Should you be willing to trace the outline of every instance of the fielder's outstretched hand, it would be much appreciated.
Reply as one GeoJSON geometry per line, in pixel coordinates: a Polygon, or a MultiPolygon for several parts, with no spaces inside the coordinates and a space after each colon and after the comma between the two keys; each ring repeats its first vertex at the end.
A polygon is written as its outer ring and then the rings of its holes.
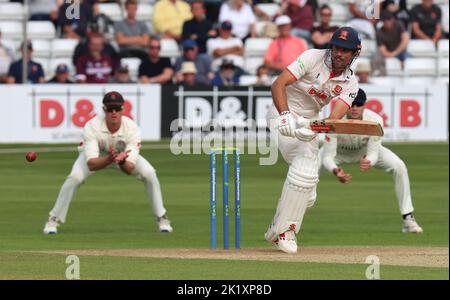
{"type": "Polygon", "coordinates": [[[124,161],[125,161],[131,151],[131,149],[123,152],[118,153],[115,157],[114,160],[114,161],[117,165],[118,164],[124,161]]]}
{"type": "Polygon", "coordinates": [[[333,170],[333,172],[340,182],[345,184],[350,183],[350,182],[352,179],[352,175],[347,173],[341,168],[337,168],[333,170]]]}

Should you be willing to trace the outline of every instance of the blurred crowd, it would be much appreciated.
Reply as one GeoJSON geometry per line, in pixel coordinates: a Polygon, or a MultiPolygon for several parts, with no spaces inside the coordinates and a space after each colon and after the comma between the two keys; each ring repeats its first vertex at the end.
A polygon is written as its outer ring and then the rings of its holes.
{"type": "Polygon", "coordinates": [[[239,85],[241,76],[248,75],[246,65],[245,46],[249,39],[260,38],[272,38],[264,52],[263,62],[256,69],[256,85],[270,85],[273,77],[278,74],[301,53],[310,48],[325,48],[334,31],[341,25],[349,25],[356,29],[364,39],[376,40],[377,50],[370,65],[362,64],[354,67],[362,82],[370,82],[368,77],[375,69],[383,75],[385,58],[397,58],[402,64],[409,56],[406,48],[411,39],[431,40],[436,45],[440,39],[449,39],[448,21],[449,17],[448,4],[439,7],[430,0],[425,0],[408,10],[407,0],[386,0],[382,2],[379,18],[367,16],[367,2],[355,0],[341,0],[345,5],[349,17],[344,24],[333,23],[333,8],[324,1],[312,0],[247,1],[243,0],[218,1],[214,0],[195,1],[171,0],[146,1],[153,4],[152,17],[147,22],[137,19],[137,10],[142,0],[70,0],[29,0],[30,21],[51,21],[58,35],[54,38],[78,40],[78,44],[73,52],[72,59],[74,73],[70,73],[71,65],[57,64],[52,78],[47,77],[42,66],[33,59],[33,40],[24,41],[19,49],[11,49],[3,43],[0,31],[0,83],[21,83],[24,60],[28,66],[28,83],[145,83],[178,84],[189,86],[207,85],[230,86],[239,85]],[[99,9],[102,3],[116,2],[124,11],[124,20],[114,21],[99,9]],[[176,41],[181,54],[174,59],[161,56],[161,43],[165,38],[176,41]],[[130,74],[129,66],[122,59],[131,57],[140,59],[137,76],[133,78],[130,74]],[[79,4],[79,18],[68,18],[67,11],[74,2],[79,4]],[[278,3],[276,12],[271,13],[264,10],[261,4],[278,3]],[[23,60],[21,53],[25,48],[27,53],[23,60]]]}

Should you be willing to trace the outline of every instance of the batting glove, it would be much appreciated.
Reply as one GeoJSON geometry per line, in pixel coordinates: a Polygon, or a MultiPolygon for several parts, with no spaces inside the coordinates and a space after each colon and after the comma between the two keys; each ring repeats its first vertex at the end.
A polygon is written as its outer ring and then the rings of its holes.
{"type": "Polygon", "coordinates": [[[296,136],[295,135],[294,132],[296,129],[296,122],[290,111],[283,111],[285,112],[281,112],[278,118],[278,129],[281,135],[292,137],[296,136]]]}
{"type": "Polygon", "coordinates": [[[315,132],[308,128],[304,127],[302,128],[297,129],[293,132],[295,133],[295,137],[301,141],[305,142],[309,142],[313,140],[317,135],[315,132]]]}
{"type": "Polygon", "coordinates": [[[306,128],[310,129],[310,120],[305,118],[301,116],[296,119],[296,123],[298,124],[298,128],[306,128]]]}

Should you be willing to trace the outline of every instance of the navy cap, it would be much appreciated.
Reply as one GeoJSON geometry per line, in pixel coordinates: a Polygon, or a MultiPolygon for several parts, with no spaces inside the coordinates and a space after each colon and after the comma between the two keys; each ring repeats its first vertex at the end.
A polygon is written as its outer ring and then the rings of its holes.
{"type": "Polygon", "coordinates": [[[355,99],[352,103],[352,106],[356,105],[357,106],[363,106],[367,100],[366,93],[360,88],[358,91],[357,95],[355,99]]]}
{"type": "Polygon", "coordinates": [[[111,92],[106,93],[103,98],[103,101],[102,101],[105,106],[114,105],[122,105],[124,104],[124,100],[122,95],[119,93],[115,91],[111,91],[111,92]]]}
{"type": "Polygon", "coordinates": [[[229,21],[224,21],[223,23],[222,21],[220,28],[223,29],[227,30],[231,30],[233,26],[231,22],[229,21]]]}
{"type": "Polygon", "coordinates": [[[357,50],[361,49],[361,39],[357,31],[351,27],[345,26],[346,27],[342,27],[335,31],[329,43],[330,46],[336,46],[348,49],[357,50]]]}
{"type": "Polygon", "coordinates": [[[65,73],[69,71],[69,69],[67,65],[63,63],[59,64],[58,64],[56,68],[55,72],[60,74],[61,73],[65,73]]]}
{"type": "Polygon", "coordinates": [[[195,41],[191,39],[187,39],[182,42],[183,49],[193,48],[197,47],[197,45],[196,41],[195,41]]]}

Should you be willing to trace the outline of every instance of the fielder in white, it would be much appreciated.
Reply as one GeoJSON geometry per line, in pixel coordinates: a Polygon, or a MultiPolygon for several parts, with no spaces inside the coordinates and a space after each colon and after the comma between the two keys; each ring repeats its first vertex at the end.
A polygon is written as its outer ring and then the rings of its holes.
{"type": "MultiPolygon", "coordinates": [[[[351,174],[346,173],[343,168],[338,166],[342,163],[359,163],[361,172],[369,171],[373,167],[382,169],[387,172],[392,173],[395,185],[395,191],[401,213],[403,217],[403,223],[402,232],[406,233],[410,232],[415,233],[419,233],[423,232],[422,228],[418,225],[412,213],[414,209],[412,204],[409,179],[407,169],[403,161],[395,154],[390,150],[383,146],[381,137],[374,136],[354,135],[326,135],[323,147],[320,150],[320,155],[322,162],[322,166],[327,170],[335,175],[339,181],[345,184],[350,182],[352,178],[351,174]]],[[[352,103],[352,107],[344,118],[362,120],[376,122],[383,126],[383,121],[382,117],[365,107],[366,95],[364,91],[360,89],[356,98],[352,103]]]]}
{"type": "Polygon", "coordinates": [[[150,203],[157,218],[158,227],[161,232],[173,232],[164,207],[160,186],[155,170],[147,160],[139,154],[141,140],[139,128],[134,121],[123,115],[124,100],[121,94],[113,91],[104,95],[103,104],[104,116],[97,116],[87,122],[84,128],[84,138],[79,148],[79,155],[73,166],[70,174],[66,179],[60,190],[58,197],[43,230],[45,234],[56,234],[58,225],[65,222],[69,206],[79,186],[92,174],[107,167],[114,167],[128,175],[133,175],[144,183],[150,203]]]}
{"type": "Polygon", "coordinates": [[[290,65],[279,76],[272,85],[272,93],[274,105],[269,113],[268,117],[272,131],[278,129],[278,147],[284,159],[290,166],[277,207],[275,215],[265,235],[265,239],[280,250],[287,253],[297,253],[297,235],[300,229],[306,210],[314,204],[316,197],[316,187],[319,180],[319,154],[318,139],[313,131],[309,127],[309,119],[318,119],[320,110],[332,100],[337,100],[328,119],[340,119],[346,114],[358,92],[358,83],[350,66],[360,53],[361,41],[356,31],[350,27],[341,27],[334,33],[329,43],[330,48],[322,50],[312,49],[304,52],[290,65]]]}

